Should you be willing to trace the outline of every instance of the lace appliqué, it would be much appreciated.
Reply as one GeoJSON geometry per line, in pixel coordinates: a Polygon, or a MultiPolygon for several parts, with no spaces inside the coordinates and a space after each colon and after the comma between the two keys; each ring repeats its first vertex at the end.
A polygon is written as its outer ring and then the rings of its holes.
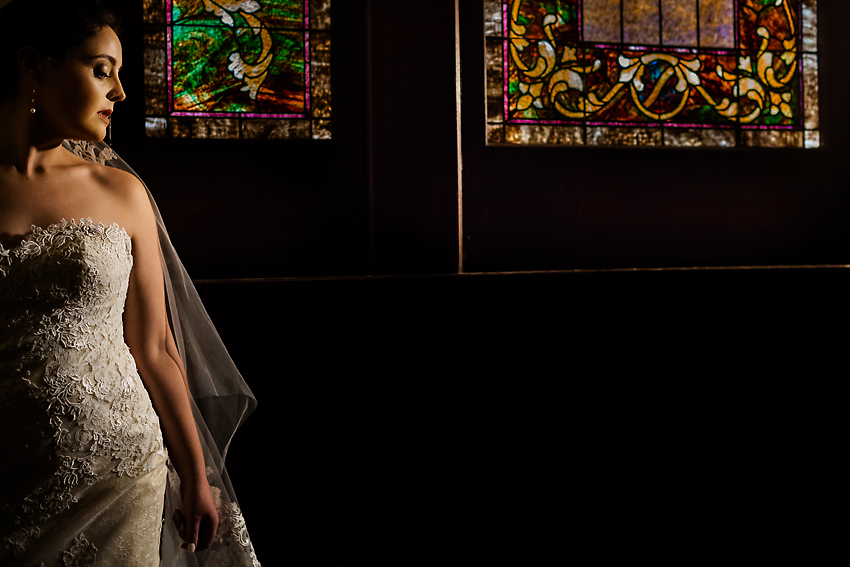
{"type": "Polygon", "coordinates": [[[88,141],[66,140],[74,154],[91,162],[103,165],[108,161],[116,159],[117,155],[108,145],[101,150],[97,148],[96,144],[88,141]]]}
{"type": "Polygon", "coordinates": [[[209,560],[207,564],[211,567],[224,567],[232,565],[242,564],[247,559],[253,567],[261,567],[249,536],[245,521],[238,503],[224,503],[219,509],[219,524],[215,541],[220,545],[214,545],[209,552],[209,560]]]}
{"type": "MultiPolygon", "coordinates": [[[[104,473],[135,477],[151,471],[165,454],[158,418],[123,337],[123,311],[132,264],[131,239],[116,223],[109,227],[84,218],[78,222],[64,220],[45,229],[33,226],[31,235],[9,251],[0,245],[0,336],[15,338],[0,343],[0,389],[7,401],[23,395],[31,399],[44,419],[42,435],[52,439],[55,471],[51,480],[34,489],[13,512],[17,529],[5,538],[18,554],[26,549],[28,539],[40,537],[38,526],[70,508],[77,500],[78,489],[94,484],[104,473]]],[[[88,565],[85,538],[75,544],[73,565],[88,565]]],[[[15,409],[3,403],[2,409],[14,414],[15,409]]]]}
{"type": "Polygon", "coordinates": [[[0,276],[6,276],[8,269],[8,267],[11,263],[11,252],[0,245],[0,276]]]}
{"type": "Polygon", "coordinates": [[[85,536],[81,534],[74,541],[74,546],[63,554],[63,563],[64,567],[91,567],[95,565],[97,554],[97,548],[92,544],[86,540],[85,536]]]}

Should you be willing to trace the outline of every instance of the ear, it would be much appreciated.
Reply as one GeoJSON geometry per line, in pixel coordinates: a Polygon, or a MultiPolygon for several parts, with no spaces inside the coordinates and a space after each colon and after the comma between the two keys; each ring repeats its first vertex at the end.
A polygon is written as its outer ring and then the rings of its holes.
{"type": "Polygon", "coordinates": [[[32,47],[26,46],[19,49],[17,56],[18,67],[23,77],[26,77],[37,82],[41,79],[45,70],[45,59],[39,51],[32,47]]]}

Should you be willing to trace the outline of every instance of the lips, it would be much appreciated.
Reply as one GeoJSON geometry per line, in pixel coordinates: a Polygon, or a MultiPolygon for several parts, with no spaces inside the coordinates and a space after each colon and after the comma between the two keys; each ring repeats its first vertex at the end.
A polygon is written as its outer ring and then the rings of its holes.
{"type": "Polygon", "coordinates": [[[110,117],[113,111],[110,109],[105,109],[107,110],[102,110],[97,113],[106,123],[109,123],[110,119],[110,117]]]}

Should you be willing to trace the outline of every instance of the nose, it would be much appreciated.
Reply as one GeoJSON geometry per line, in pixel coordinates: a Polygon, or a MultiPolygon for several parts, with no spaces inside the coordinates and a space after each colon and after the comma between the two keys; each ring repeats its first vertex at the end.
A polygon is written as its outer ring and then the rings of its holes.
{"type": "Polygon", "coordinates": [[[126,99],[126,94],[123,88],[123,86],[119,78],[116,76],[114,85],[108,96],[109,100],[113,102],[118,102],[122,101],[126,99]]]}

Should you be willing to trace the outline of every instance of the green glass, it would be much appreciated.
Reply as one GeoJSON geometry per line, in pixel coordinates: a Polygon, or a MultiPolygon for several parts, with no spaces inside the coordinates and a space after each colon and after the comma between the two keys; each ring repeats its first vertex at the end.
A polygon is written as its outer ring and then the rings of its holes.
{"type": "Polygon", "coordinates": [[[143,7],[145,16],[147,130],[150,136],[240,138],[275,137],[326,139],[330,137],[330,0],[145,0],[143,7]],[[263,120],[275,121],[267,128],[260,126],[263,120]]]}

